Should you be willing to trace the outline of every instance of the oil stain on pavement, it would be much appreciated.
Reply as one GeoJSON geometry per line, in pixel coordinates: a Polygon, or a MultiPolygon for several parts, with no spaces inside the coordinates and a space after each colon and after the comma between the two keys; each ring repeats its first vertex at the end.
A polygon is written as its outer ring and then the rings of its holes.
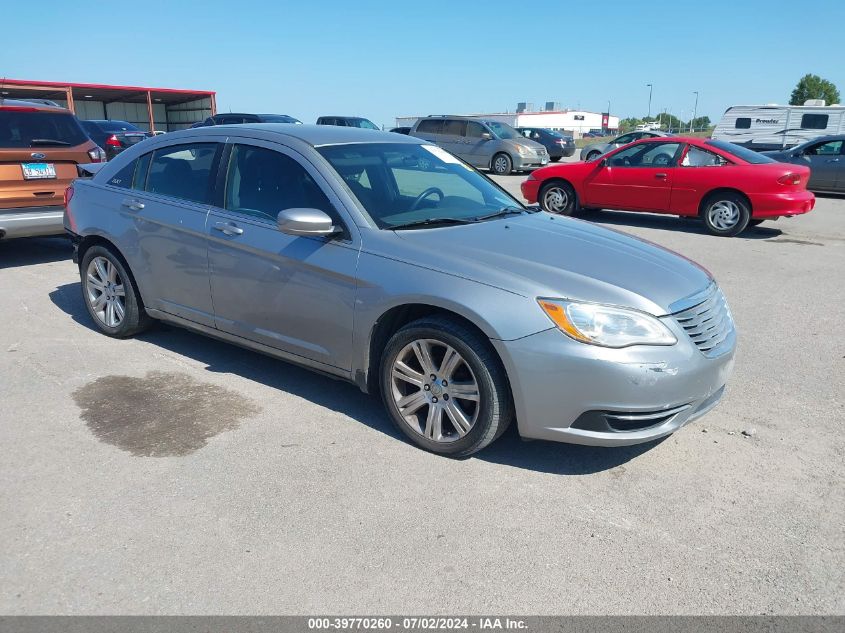
{"type": "Polygon", "coordinates": [[[138,456],[159,457],[187,455],[205,446],[209,439],[223,432],[237,428],[242,420],[257,413],[260,409],[253,402],[237,393],[214,384],[198,382],[185,373],[150,371],[143,377],[120,376],[116,375],[101,377],[77,390],[73,395],[82,412],[81,417],[95,436],[102,441],[138,456]]]}

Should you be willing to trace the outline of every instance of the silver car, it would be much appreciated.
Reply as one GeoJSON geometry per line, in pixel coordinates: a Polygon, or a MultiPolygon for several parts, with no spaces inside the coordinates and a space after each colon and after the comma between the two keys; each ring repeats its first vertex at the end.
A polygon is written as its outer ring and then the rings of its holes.
{"type": "Polygon", "coordinates": [[[636,131],[621,135],[607,142],[595,143],[586,146],[581,150],[580,157],[581,161],[591,161],[608,152],[614,149],[641,139],[670,136],[670,134],[657,131],[636,131]]]}
{"type": "Polygon", "coordinates": [[[126,338],[161,320],[281,358],[353,382],[366,392],[380,393],[392,422],[417,446],[443,455],[466,456],[490,444],[514,421],[523,437],[606,446],[634,444],[665,436],[707,412],[721,398],[733,364],[735,331],[724,296],[706,270],[678,255],[635,238],[581,221],[527,208],[479,172],[435,145],[404,135],[332,126],[244,125],[179,130],[128,149],[90,178],[77,180],[69,192],[65,225],[74,243],[84,301],[93,323],[106,335],[126,338]]]}
{"type": "Polygon", "coordinates": [[[831,135],[819,137],[787,150],[761,152],[776,161],[808,166],[811,170],[811,175],[806,188],[813,191],[824,192],[841,193],[845,192],[845,135],[831,135]]]}
{"type": "Polygon", "coordinates": [[[514,171],[528,171],[545,166],[549,163],[549,153],[543,145],[527,138],[511,126],[499,121],[470,117],[437,115],[426,117],[417,121],[410,131],[409,135],[424,139],[445,149],[466,162],[478,168],[487,169],[498,175],[507,175],[514,171]]]}

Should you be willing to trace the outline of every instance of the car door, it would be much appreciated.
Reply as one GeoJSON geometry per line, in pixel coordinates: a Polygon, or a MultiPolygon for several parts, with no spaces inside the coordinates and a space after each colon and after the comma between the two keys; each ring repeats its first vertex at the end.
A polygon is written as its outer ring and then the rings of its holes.
{"type": "Polygon", "coordinates": [[[135,232],[134,249],[126,257],[139,260],[140,268],[145,270],[144,297],[147,306],[207,326],[213,326],[214,319],[208,280],[206,221],[210,206],[212,182],[223,145],[216,141],[168,144],[140,157],[134,172],[132,189],[122,193],[120,212],[132,218],[135,232]]]}
{"type": "Polygon", "coordinates": [[[844,142],[840,140],[829,140],[827,141],[813,144],[804,149],[804,158],[811,170],[811,176],[807,188],[829,191],[836,190],[837,180],[841,171],[842,153],[844,142]]]}
{"type": "Polygon", "coordinates": [[[466,121],[458,119],[446,119],[438,142],[438,145],[463,160],[469,161],[470,147],[466,142],[466,121]]]}
{"type": "Polygon", "coordinates": [[[627,146],[595,162],[594,170],[584,180],[583,205],[604,208],[667,212],[670,207],[671,190],[676,158],[681,146],[678,142],[653,143],[649,142],[627,146]]]}
{"type": "Polygon", "coordinates": [[[328,183],[301,154],[280,144],[232,137],[218,175],[218,197],[208,221],[208,258],[216,327],[226,332],[319,363],[347,370],[351,368],[352,332],[357,260],[360,242],[356,228],[337,211],[341,205],[328,183]],[[336,223],[344,227],[344,234],[329,238],[293,236],[282,233],[277,226],[276,215],[285,208],[318,208],[332,216],[336,223]]]}
{"type": "Polygon", "coordinates": [[[467,162],[478,168],[489,168],[492,157],[492,152],[494,145],[491,134],[481,123],[474,121],[467,121],[465,141],[466,140],[468,156],[467,162]],[[485,133],[489,136],[487,138],[483,137],[485,133]]]}

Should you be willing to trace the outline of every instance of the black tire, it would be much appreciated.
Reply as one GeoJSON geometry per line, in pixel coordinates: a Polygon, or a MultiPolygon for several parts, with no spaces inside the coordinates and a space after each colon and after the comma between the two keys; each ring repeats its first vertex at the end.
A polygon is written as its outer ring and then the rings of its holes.
{"type": "Polygon", "coordinates": [[[560,161],[561,159],[561,157],[550,157],[550,162],[551,162],[555,163],[560,161]]]}
{"type": "MultiPolygon", "coordinates": [[[[470,328],[456,320],[448,317],[432,316],[413,321],[400,329],[390,338],[383,353],[379,373],[379,379],[383,402],[388,413],[395,426],[418,447],[437,454],[452,457],[466,457],[484,448],[504,433],[514,417],[511,393],[505,371],[488,340],[470,328]],[[396,394],[393,379],[393,368],[398,356],[412,343],[420,340],[437,342],[453,348],[471,371],[478,388],[478,397],[475,421],[463,437],[454,432],[451,441],[437,441],[423,435],[420,429],[415,430],[400,412],[396,400],[401,394],[396,394]]],[[[444,414],[447,428],[456,429],[444,414]]],[[[447,394],[440,396],[444,403],[449,398],[447,394]]],[[[427,390],[429,396],[434,393],[432,380],[431,389],[427,390]]],[[[422,405],[428,415],[430,404],[422,405]]],[[[432,354],[435,364],[440,361],[432,354]]]]}
{"type": "Polygon", "coordinates": [[[123,259],[112,249],[102,245],[96,245],[86,250],[80,264],[81,287],[83,301],[89,314],[97,327],[106,335],[117,338],[123,338],[131,336],[146,329],[152,324],[153,320],[147,315],[133,278],[128,269],[123,259]],[[108,261],[114,268],[116,272],[115,282],[123,286],[123,317],[114,325],[109,325],[106,321],[106,317],[98,314],[89,298],[98,292],[104,293],[88,278],[88,272],[91,262],[97,258],[108,261]]]}
{"type": "Polygon", "coordinates": [[[589,162],[597,158],[601,155],[601,152],[595,151],[590,153],[585,157],[585,161],[589,162]]]}
{"type": "Polygon", "coordinates": [[[703,221],[708,232],[717,236],[731,237],[739,234],[747,227],[751,218],[751,211],[747,201],[742,195],[727,191],[725,192],[717,192],[708,196],[702,204],[701,215],[703,221]],[[737,213],[737,219],[728,225],[724,224],[727,220],[718,218],[721,212],[728,213],[729,209],[731,214],[737,213]]]}
{"type": "Polygon", "coordinates": [[[567,182],[560,180],[551,180],[543,185],[540,189],[538,201],[542,209],[550,213],[569,216],[573,215],[579,210],[577,197],[573,187],[567,182]]]}
{"type": "Polygon", "coordinates": [[[755,219],[753,218],[749,220],[748,226],[757,226],[761,224],[766,220],[762,219],[755,219]]]}
{"type": "Polygon", "coordinates": [[[491,161],[491,170],[494,174],[502,176],[508,175],[512,172],[513,166],[512,160],[508,154],[504,152],[495,154],[491,161]]]}

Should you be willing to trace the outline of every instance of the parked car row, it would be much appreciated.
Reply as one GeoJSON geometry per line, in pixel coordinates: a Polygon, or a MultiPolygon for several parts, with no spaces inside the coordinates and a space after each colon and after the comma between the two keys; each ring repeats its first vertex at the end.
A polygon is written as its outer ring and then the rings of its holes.
{"type": "MultiPolygon", "coordinates": [[[[633,445],[669,435],[714,408],[721,398],[732,370],[736,335],[727,301],[709,272],[688,259],[637,238],[526,206],[471,166],[434,142],[408,135],[335,126],[246,124],[237,129],[211,126],[174,132],[133,145],[106,164],[89,166],[94,178],[77,180],[68,190],[64,225],[73,242],[84,304],[94,325],[110,337],[130,337],[160,320],[243,346],[352,382],[367,393],[379,393],[392,423],[417,447],[456,458],[474,453],[499,438],[513,422],[522,437],[604,446],[633,445]]],[[[521,168],[528,148],[536,162],[549,155],[513,129],[459,117],[426,117],[414,131],[495,149],[467,153],[478,166],[489,167],[502,154],[521,168]]],[[[642,141],[652,166],[663,171],[671,165],[671,149],[642,141]]],[[[539,169],[583,168],[595,162],[539,169]]],[[[644,158],[628,153],[624,158],[631,164],[644,158]]]]}
{"type": "MultiPolygon", "coordinates": [[[[655,211],[703,218],[711,233],[731,236],[764,219],[807,212],[813,206],[784,198],[777,209],[751,198],[768,190],[767,186],[750,193],[756,182],[742,169],[709,170],[691,183],[688,160],[696,161],[699,150],[717,154],[707,166],[735,166],[775,160],[807,166],[808,171],[790,170],[799,180],[789,186],[828,191],[845,191],[843,136],[823,137],[784,152],[772,153],[771,158],[729,145],[704,148],[663,132],[642,130],[620,135],[606,143],[585,146],[580,155],[591,168],[566,166],[536,173],[523,186],[530,201],[537,201],[547,211],[567,214],[594,207],[655,211]],[[664,139],[666,162],[658,165],[647,152],[615,155],[616,151],[642,139],[664,139]],[[718,186],[744,200],[710,200],[713,187],[718,186]],[[715,204],[724,211],[711,215],[707,210],[715,204]],[[614,159],[596,162],[599,157],[612,155],[614,159]],[[649,173],[645,168],[660,167],[658,173],[649,173]]],[[[65,186],[75,175],[75,163],[106,161],[153,135],[125,121],[107,120],[78,121],[70,112],[57,106],[38,102],[5,100],[0,108],[0,151],[21,153],[21,143],[42,149],[0,166],[3,217],[0,226],[0,238],[61,232],[59,203],[65,186]],[[46,132],[37,132],[49,121],[62,122],[46,132]]],[[[426,140],[473,166],[499,175],[536,170],[575,153],[574,141],[569,136],[541,128],[513,128],[499,121],[469,116],[436,115],[421,118],[410,128],[395,128],[396,132],[426,140]]],[[[209,117],[194,127],[260,123],[302,124],[299,120],[284,114],[225,113],[209,117]]],[[[377,125],[362,117],[322,116],[317,125],[354,128],[377,131],[377,125]]]]}

